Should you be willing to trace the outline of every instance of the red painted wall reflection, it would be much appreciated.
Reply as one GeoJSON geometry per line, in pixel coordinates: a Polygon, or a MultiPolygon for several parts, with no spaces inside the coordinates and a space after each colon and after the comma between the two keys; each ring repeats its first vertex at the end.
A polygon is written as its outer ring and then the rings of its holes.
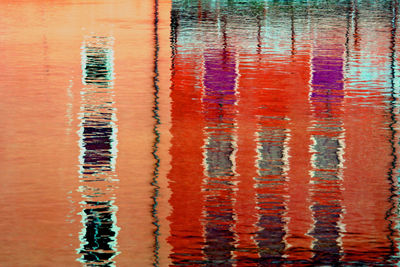
{"type": "MultiPolygon", "coordinates": [[[[176,0],[172,5],[173,45],[176,50],[172,66],[174,73],[171,91],[173,124],[172,165],[181,167],[170,173],[172,197],[170,201],[173,212],[169,219],[179,227],[171,229],[170,243],[176,253],[171,255],[174,263],[220,264],[247,266],[258,264],[338,264],[354,262],[391,264],[397,249],[393,245],[397,232],[387,214],[393,212],[389,200],[394,197],[387,176],[391,163],[390,140],[378,149],[365,140],[377,138],[374,128],[389,140],[388,100],[381,92],[387,90],[387,84],[383,84],[370,94],[374,102],[365,104],[368,108],[358,104],[368,99],[355,94],[365,94],[354,87],[357,79],[363,79],[355,69],[356,64],[364,66],[358,53],[376,48],[364,46],[360,40],[366,32],[359,30],[357,3],[346,3],[341,11],[333,7],[332,18],[322,21],[317,9],[315,17],[299,18],[306,10],[292,3],[282,8],[275,4],[254,6],[239,3],[234,7],[202,1],[190,5],[191,11],[184,12],[186,5],[176,0]],[[265,24],[267,20],[282,22],[279,41],[274,38],[274,31],[265,24]],[[186,180],[177,185],[179,171],[197,175],[191,183],[186,180]],[[369,199],[359,200],[358,196],[373,190],[370,186],[379,188],[369,199]],[[368,168],[372,173],[358,165],[362,156],[368,154],[368,168]],[[178,199],[191,203],[191,213],[187,213],[178,199]],[[210,55],[210,51],[217,51],[221,46],[226,52],[225,56],[210,55]],[[188,224],[181,222],[180,212],[192,218],[188,224]],[[292,20],[280,21],[279,12],[287,15],[292,20]],[[197,236],[191,236],[183,229],[196,229],[197,236]],[[355,176],[355,172],[366,177],[361,184],[355,176]],[[189,112],[193,122],[189,128],[186,118],[189,112]],[[379,256],[374,260],[367,255],[373,251],[379,256]],[[247,21],[247,26],[237,27],[239,21],[247,21]],[[191,154],[190,166],[180,161],[189,162],[186,156],[191,154]],[[184,131],[186,138],[193,137],[192,142],[182,139],[184,131]],[[210,176],[210,170],[214,170],[218,175],[210,176]],[[338,18],[344,18],[339,24],[334,21],[338,18]],[[362,213],[371,215],[363,220],[362,213]],[[185,241],[179,240],[187,233],[185,241]],[[273,36],[268,43],[268,34],[273,36]],[[219,74],[211,75],[211,70],[219,74]],[[367,245],[372,240],[377,243],[367,245]]],[[[389,80],[390,51],[379,51],[375,57],[382,61],[380,69],[384,75],[371,82],[379,83],[378,79],[389,80]]],[[[390,28],[385,28],[386,47],[390,46],[390,28]]]]}

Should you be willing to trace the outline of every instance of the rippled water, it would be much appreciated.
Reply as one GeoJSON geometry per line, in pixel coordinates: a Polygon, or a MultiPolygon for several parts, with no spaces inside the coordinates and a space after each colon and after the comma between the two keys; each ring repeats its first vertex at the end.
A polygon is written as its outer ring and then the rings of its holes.
{"type": "Polygon", "coordinates": [[[396,266],[400,264],[399,182],[400,178],[400,79],[398,57],[399,37],[399,4],[397,0],[377,1],[354,0],[338,1],[258,1],[214,0],[92,1],[58,0],[53,2],[34,0],[7,1],[0,1],[0,52],[1,58],[0,113],[2,129],[0,136],[0,226],[0,266],[354,266],[396,266]]]}

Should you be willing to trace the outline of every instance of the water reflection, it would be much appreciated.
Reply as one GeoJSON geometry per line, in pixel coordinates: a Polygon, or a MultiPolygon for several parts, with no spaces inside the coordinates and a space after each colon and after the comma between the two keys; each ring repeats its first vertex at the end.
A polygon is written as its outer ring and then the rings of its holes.
{"type": "Polygon", "coordinates": [[[204,136],[205,134],[204,157],[205,176],[203,187],[205,201],[204,212],[204,221],[205,243],[204,252],[207,263],[211,265],[223,264],[227,266],[232,266],[232,253],[234,249],[235,234],[232,229],[235,223],[235,215],[233,204],[237,182],[235,176],[235,132],[236,124],[235,120],[236,88],[236,56],[226,42],[225,30],[223,25],[222,41],[223,49],[207,49],[204,53],[204,75],[203,79],[204,91],[202,100],[205,119],[204,136]]]}
{"type": "Polygon", "coordinates": [[[84,86],[81,91],[82,101],[81,107],[79,139],[80,149],[80,180],[82,184],[79,189],[82,194],[82,220],[83,228],[80,234],[81,247],[77,250],[81,256],[78,260],[89,266],[114,266],[113,259],[117,253],[117,236],[119,229],[116,225],[116,214],[117,208],[114,202],[114,190],[117,179],[115,171],[117,152],[117,131],[113,93],[113,51],[112,47],[113,39],[109,37],[92,36],[85,39],[81,52],[82,58],[82,82],[84,86]]]}
{"type": "Polygon", "coordinates": [[[390,186],[390,190],[391,194],[389,198],[390,208],[387,210],[385,219],[389,221],[388,228],[389,232],[388,236],[391,246],[391,254],[395,254],[390,257],[395,259],[399,257],[399,251],[396,252],[396,245],[399,250],[399,229],[400,231],[399,222],[399,206],[396,198],[399,192],[398,183],[400,178],[398,168],[399,163],[398,161],[399,157],[398,153],[399,149],[398,128],[398,121],[399,109],[398,102],[399,94],[397,80],[397,72],[398,68],[397,59],[397,51],[396,39],[398,19],[398,1],[391,1],[392,17],[392,22],[390,44],[390,71],[391,69],[390,78],[390,85],[391,89],[389,110],[390,116],[390,120],[389,127],[391,134],[389,141],[391,145],[392,165],[388,172],[388,179],[390,186]]]}
{"type": "Polygon", "coordinates": [[[159,266],[169,261],[171,266],[397,266],[400,256],[399,183],[399,123],[398,0],[286,0],[240,0],[91,1],[77,4],[73,1],[60,1],[55,5],[42,5],[37,1],[4,1],[0,6],[12,12],[4,12],[1,49],[3,63],[0,93],[5,104],[0,107],[3,129],[0,138],[2,174],[0,225],[4,231],[0,240],[5,253],[0,259],[7,266],[23,266],[22,252],[32,260],[31,265],[48,265],[49,251],[54,250],[57,265],[78,259],[79,264],[90,266],[129,265],[130,261],[159,266]],[[69,225],[59,223],[65,219],[66,199],[59,198],[79,186],[79,194],[68,193],[72,203],[80,202],[80,223],[75,224],[71,215],[69,225]],[[80,51],[82,26],[112,31],[119,42],[114,46],[112,37],[91,35],[85,39],[80,51]],[[46,200],[46,208],[25,199],[46,200]],[[58,25],[36,18],[50,15],[58,25]],[[21,12],[25,14],[30,26],[20,22],[21,12]],[[66,22],[65,17],[74,19],[60,31],[60,24],[66,22]],[[68,135],[78,126],[79,138],[68,135]],[[118,72],[118,90],[114,83],[114,72],[118,72]],[[79,179],[75,169],[79,153],[79,179]],[[79,240],[66,237],[79,232],[79,240]],[[82,84],[73,76],[81,72],[82,84]],[[46,234],[47,226],[57,230],[46,234]],[[117,177],[126,177],[121,184],[117,177]]]}
{"type": "Polygon", "coordinates": [[[158,155],[158,151],[160,140],[160,134],[159,127],[161,123],[159,113],[159,73],[158,69],[159,51],[159,37],[158,33],[159,9],[159,5],[158,0],[154,0],[154,64],[153,68],[154,74],[153,80],[154,94],[153,117],[155,121],[153,128],[154,138],[153,149],[152,154],[155,160],[154,167],[153,176],[151,184],[153,187],[153,193],[152,197],[153,201],[152,210],[151,210],[153,222],[152,222],[156,229],[153,232],[154,237],[153,260],[153,266],[159,266],[159,248],[160,222],[158,214],[158,203],[160,186],[158,184],[159,175],[160,159],[158,155]]]}
{"type": "Polygon", "coordinates": [[[371,47],[364,44],[370,37],[367,28],[373,28],[375,35],[384,31],[394,34],[387,26],[393,24],[386,12],[391,9],[385,2],[351,1],[329,2],[328,6],[319,1],[251,1],[247,2],[225,1],[177,1],[172,2],[171,19],[172,72],[171,98],[172,102],[172,168],[169,175],[172,205],[170,243],[173,249],[170,256],[174,265],[189,265],[194,264],[239,266],[296,264],[300,265],[387,264],[383,256],[394,252],[392,243],[396,235],[393,225],[394,215],[386,216],[388,209],[393,210],[388,200],[395,198],[394,189],[387,186],[384,173],[388,171],[390,154],[385,146],[378,152],[386,155],[370,175],[363,176],[363,167],[358,158],[375,151],[373,145],[361,145],[356,137],[365,130],[373,141],[378,137],[371,132],[374,126],[381,129],[380,135],[388,135],[387,118],[381,106],[388,100],[387,66],[380,62],[388,59],[387,52],[377,49],[379,45],[388,49],[387,43],[380,42],[371,47]],[[369,200],[365,197],[368,188],[379,187],[379,193],[369,200]],[[373,125],[362,124],[362,116],[373,116],[373,125]],[[361,255],[366,253],[381,253],[378,259],[361,255]],[[372,62],[383,66],[373,70],[372,62]],[[377,203],[385,203],[383,210],[377,207],[377,203]],[[363,194],[363,199],[357,202],[357,194],[363,194]],[[300,213],[303,205],[308,212],[300,213]],[[364,111],[362,105],[369,105],[364,111]]]}
{"type": "Polygon", "coordinates": [[[258,219],[257,226],[259,230],[255,233],[255,239],[257,244],[260,263],[266,266],[283,263],[287,246],[285,239],[286,233],[286,222],[287,184],[288,153],[287,142],[289,135],[285,126],[285,117],[279,117],[261,116],[257,133],[257,148],[258,156],[257,165],[258,175],[255,179],[257,212],[258,219]]]}
{"type": "MultiPolygon", "coordinates": [[[[190,265],[198,264],[204,260],[204,254],[202,250],[204,242],[203,227],[200,221],[203,211],[202,179],[203,175],[203,140],[204,118],[201,112],[202,106],[200,99],[202,98],[201,80],[198,74],[201,73],[201,68],[202,56],[197,53],[187,54],[177,48],[177,43],[171,42],[174,56],[172,60],[171,89],[172,108],[171,113],[172,118],[171,133],[171,169],[168,176],[171,195],[169,202],[173,208],[170,217],[170,235],[168,240],[172,247],[170,257],[173,264],[190,265]]],[[[177,41],[179,30],[178,26],[180,22],[177,17],[180,12],[172,10],[171,15],[174,24],[171,30],[175,36],[171,41],[177,41]]]]}
{"type": "Polygon", "coordinates": [[[314,223],[309,233],[314,239],[311,249],[314,253],[313,262],[317,264],[339,264],[343,250],[341,246],[342,225],[341,220],[344,211],[341,203],[342,179],[344,144],[344,131],[341,119],[341,111],[344,94],[343,79],[344,59],[344,47],[341,42],[345,38],[343,33],[341,39],[339,35],[327,44],[322,41],[316,43],[313,50],[312,65],[312,90],[310,98],[314,117],[311,132],[312,143],[311,148],[312,153],[311,188],[312,214],[314,223]],[[332,44],[333,40],[338,40],[340,44],[332,44]]]}

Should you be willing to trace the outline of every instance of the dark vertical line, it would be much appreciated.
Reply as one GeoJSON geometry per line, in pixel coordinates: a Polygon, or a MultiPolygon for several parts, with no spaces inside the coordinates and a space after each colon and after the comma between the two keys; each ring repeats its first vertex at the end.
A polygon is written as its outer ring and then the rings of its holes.
{"type": "Polygon", "coordinates": [[[358,51],[360,47],[359,28],[359,18],[358,1],[356,0],[354,0],[354,18],[353,16],[354,24],[354,34],[353,32],[354,40],[354,48],[358,51]]]}
{"type": "Polygon", "coordinates": [[[203,12],[202,9],[202,5],[201,0],[198,0],[198,7],[197,5],[198,11],[198,21],[201,21],[202,20],[202,16],[203,12]]]}
{"type": "Polygon", "coordinates": [[[266,15],[265,2],[263,8],[262,12],[259,12],[259,10],[257,10],[256,22],[257,26],[257,49],[258,61],[260,64],[261,60],[262,44],[262,35],[261,37],[262,32],[263,20],[265,19],[266,15]]]}
{"type": "Polygon", "coordinates": [[[153,191],[152,198],[153,202],[151,210],[152,218],[152,222],[155,227],[153,233],[154,237],[153,258],[153,266],[159,266],[159,253],[160,243],[159,245],[160,227],[158,213],[157,209],[158,205],[158,201],[159,193],[160,188],[158,182],[160,162],[160,159],[158,155],[158,148],[160,141],[160,137],[159,126],[161,123],[159,113],[159,72],[158,68],[159,48],[158,24],[159,20],[159,5],[158,0],[154,0],[154,68],[153,70],[154,74],[153,78],[154,96],[154,102],[152,110],[154,120],[153,131],[155,138],[153,143],[153,147],[152,154],[155,160],[154,167],[153,175],[151,184],[153,187],[153,191]]]}
{"type": "MultiPolygon", "coordinates": [[[[226,16],[227,15],[223,14],[222,19],[223,24],[222,27],[223,45],[223,62],[227,62],[227,50],[228,46],[227,39],[227,32],[226,34],[227,26],[227,21],[226,16]]],[[[223,103],[219,103],[219,106],[222,110],[223,105],[224,105],[223,103]]],[[[223,113],[221,109],[221,113],[220,118],[222,118],[223,117],[223,113]]],[[[222,61],[221,64],[223,64],[222,61]]]]}
{"type": "Polygon", "coordinates": [[[294,21],[294,5],[292,0],[291,7],[291,56],[294,56],[296,54],[295,47],[296,37],[294,21]]]}
{"type": "MultiPolygon", "coordinates": [[[[170,36],[170,41],[171,53],[172,53],[171,57],[172,63],[171,61],[172,67],[171,65],[172,74],[172,78],[175,71],[175,57],[177,52],[177,48],[176,47],[178,35],[179,19],[179,9],[175,9],[172,2],[172,7],[170,19],[170,25],[171,29],[170,36]]],[[[175,80],[171,78],[172,81],[175,80]]]]}
{"type": "Polygon", "coordinates": [[[346,39],[345,44],[345,58],[346,56],[345,67],[346,71],[349,71],[350,52],[349,44],[350,42],[350,30],[351,14],[353,11],[351,1],[349,1],[348,4],[346,20],[347,22],[346,27],[346,31],[345,35],[346,39]]]}
{"type": "Polygon", "coordinates": [[[390,207],[386,213],[385,220],[387,220],[389,224],[388,227],[389,233],[387,237],[390,243],[390,255],[393,255],[396,247],[395,244],[394,216],[396,207],[396,199],[397,195],[396,184],[394,178],[394,172],[397,167],[397,159],[396,142],[397,144],[396,137],[397,133],[396,132],[395,126],[397,123],[396,117],[394,109],[397,102],[397,98],[395,94],[395,70],[396,44],[397,22],[397,15],[398,11],[397,4],[397,0],[391,2],[392,19],[391,20],[391,32],[390,49],[391,53],[390,57],[391,61],[390,68],[390,86],[391,90],[390,97],[390,105],[389,110],[391,122],[389,126],[391,134],[389,142],[390,142],[392,151],[391,150],[391,155],[393,159],[391,166],[388,172],[388,181],[390,185],[390,195],[389,199],[390,207]]]}
{"type": "Polygon", "coordinates": [[[222,30],[223,42],[223,46],[224,52],[225,54],[228,45],[227,42],[227,32],[226,34],[227,22],[226,16],[227,15],[223,14],[222,19],[223,24],[222,25],[222,30]]]}
{"type": "Polygon", "coordinates": [[[257,26],[257,53],[259,61],[260,61],[261,49],[261,45],[262,47],[261,42],[261,18],[258,14],[256,18],[257,26]]]}

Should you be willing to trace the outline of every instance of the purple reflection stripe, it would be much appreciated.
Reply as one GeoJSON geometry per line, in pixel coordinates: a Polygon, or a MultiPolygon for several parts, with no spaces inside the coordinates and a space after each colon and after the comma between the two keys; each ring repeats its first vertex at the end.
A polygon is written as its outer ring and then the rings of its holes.
{"type": "Polygon", "coordinates": [[[206,98],[204,99],[203,100],[203,101],[211,103],[222,104],[235,104],[236,100],[235,99],[231,100],[225,99],[216,99],[206,98]]]}
{"type": "Polygon", "coordinates": [[[224,95],[233,95],[236,93],[232,90],[207,90],[206,93],[206,95],[211,95],[220,94],[222,93],[224,95]]]}
{"type": "Polygon", "coordinates": [[[310,95],[315,98],[343,98],[343,95],[341,94],[324,94],[320,92],[314,92],[310,95]]]}
{"type": "Polygon", "coordinates": [[[235,60],[234,56],[231,52],[222,50],[210,50],[205,52],[205,73],[204,77],[205,93],[208,97],[204,99],[204,101],[213,103],[226,104],[234,104],[236,100],[232,99],[226,99],[225,96],[231,96],[235,95],[235,89],[236,77],[237,77],[235,60]]]}
{"type": "Polygon", "coordinates": [[[322,102],[330,102],[334,99],[342,98],[344,97],[343,88],[343,57],[342,59],[343,48],[339,46],[335,49],[316,49],[313,56],[312,63],[313,74],[312,81],[312,92],[311,97],[315,99],[316,98],[322,102]]]}

